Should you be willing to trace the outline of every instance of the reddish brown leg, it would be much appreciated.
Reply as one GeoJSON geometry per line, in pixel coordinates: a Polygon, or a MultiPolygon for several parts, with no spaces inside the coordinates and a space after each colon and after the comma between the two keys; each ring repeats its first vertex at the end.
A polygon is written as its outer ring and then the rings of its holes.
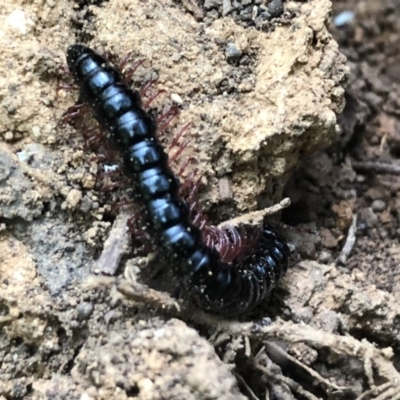
{"type": "Polygon", "coordinates": [[[106,134],[104,133],[99,125],[89,128],[83,129],[82,135],[85,141],[85,147],[98,150],[97,149],[103,140],[105,140],[106,134]]]}
{"type": "Polygon", "coordinates": [[[206,235],[204,239],[205,241],[206,246],[209,247],[214,247],[212,243],[211,238],[209,235],[206,235]]]}
{"type": "Polygon", "coordinates": [[[176,174],[178,177],[183,178],[183,175],[185,171],[189,164],[193,163],[197,160],[193,157],[190,157],[186,159],[186,160],[182,165],[176,174]]]}
{"type": "Polygon", "coordinates": [[[71,73],[68,67],[66,66],[68,65],[61,65],[62,66],[59,66],[60,71],[61,69],[61,73],[62,75],[71,76],[71,73]]]}
{"type": "Polygon", "coordinates": [[[203,226],[202,229],[204,239],[208,245],[216,249],[220,254],[222,261],[228,263],[232,262],[239,257],[244,254],[252,243],[253,238],[249,237],[244,229],[240,231],[235,227],[228,227],[224,230],[214,226],[203,226]]]}
{"type": "Polygon", "coordinates": [[[104,162],[106,160],[106,156],[103,154],[95,154],[97,155],[93,155],[90,159],[90,162],[104,162]]]}
{"type": "Polygon", "coordinates": [[[94,147],[98,147],[103,140],[105,140],[106,135],[104,132],[98,131],[100,132],[96,134],[89,137],[85,138],[86,145],[90,148],[94,147]]]}
{"type": "Polygon", "coordinates": [[[197,212],[199,213],[196,213],[196,214],[192,220],[193,225],[198,226],[202,216],[201,213],[197,212]]]}
{"type": "Polygon", "coordinates": [[[129,232],[133,237],[135,241],[140,243],[140,250],[148,254],[154,250],[153,246],[153,242],[151,236],[141,227],[145,224],[141,217],[143,211],[141,210],[135,212],[133,216],[128,220],[128,226],[129,232]]]}
{"type": "Polygon", "coordinates": [[[232,262],[243,250],[243,242],[241,236],[238,231],[235,227],[228,227],[226,231],[223,232],[227,235],[227,238],[229,233],[229,237],[230,241],[228,241],[224,254],[224,260],[228,262],[232,262]]]}
{"type": "Polygon", "coordinates": [[[228,261],[227,256],[229,253],[231,246],[227,233],[215,227],[210,227],[211,230],[212,228],[213,233],[215,236],[214,246],[219,252],[221,256],[221,260],[226,261],[228,261]]]}
{"type": "Polygon", "coordinates": [[[189,208],[189,213],[192,214],[196,211],[196,208],[198,204],[196,203],[198,202],[193,201],[195,202],[191,202],[189,208]]]}
{"type": "MultiPolygon", "coordinates": [[[[63,65],[59,66],[59,72],[62,77],[63,77],[62,80],[70,79],[72,75],[69,69],[66,65],[63,65]]],[[[73,85],[62,83],[64,84],[61,84],[57,85],[56,90],[57,94],[59,90],[74,91],[80,90],[78,89],[80,88],[74,85],[73,85]]]]}
{"type": "Polygon", "coordinates": [[[121,187],[121,183],[119,182],[111,182],[107,184],[104,184],[99,190],[99,191],[104,192],[111,192],[115,190],[116,189],[121,187]]]}
{"type": "Polygon", "coordinates": [[[196,185],[197,181],[193,184],[193,180],[197,173],[197,170],[193,170],[189,175],[183,182],[180,189],[180,192],[184,198],[185,197],[187,201],[189,193],[191,193],[193,185],[196,185]],[[188,189],[191,188],[190,192],[186,194],[187,189],[188,189]]]}
{"type": "MultiPolygon", "coordinates": [[[[132,67],[125,71],[124,72],[124,79],[126,83],[130,82],[130,81],[137,70],[138,68],[144,64],[145,60],[140,60],[136,62],[134,62],[132,67]]],[[[121,62],[119,67],[121,71],[122,70],[124,69],[125,65],[122,65],[123,63],[121,62]]],[[[122,62],[124,60],[123,58],[122,62]]]]}
{"type": "MultiPolygon", "coordinates": [[[[122,188],[128,185],[128,180],[120,169],[116,169],[111,171],[100,171],[97,176],[96,183],[99,182],[103,185],[101,187],[99,190],[103,192],[109,192],[114,190],[118,188],[122,188]],[[103,182],[107,177],[110,182],[108,184],[103,182]],[[110,180],[114,177],[118,177],[116,182],[110,180]]],[[[124,202],[124,201],[119,204],[120,207],[124,205],[134,205],[133,201],[124,202]]]]}
{"type": "Polygon", "coordinates": [[[170,144],[168,150],[170,151],[173,147],[177,146],[178,143],[180,139],[183,135],[188,129],[190,127],[191,123],[187,123],[175,134],[173,139],[170,144]]]}
{"type": "Polygon", "coordinates": [[[106,177],[114,177],[120,175],[121,175],[121,171],[119,168],[114,170],[108,171],[103,171],[101,174],[103,178],[106,177]]]}
{"type": "Polygon", "coordinates": [[[157,119],[158,131],[158,135],[159,135],[165,131],[165,130],[174,118],[179,114],[179,110],[177,106],[175,105],[174,105],[164,113],[160,115],[161,116],[157,119]]]}
{"type": "Polygon", "coordinates": [[[108,62],[110,62],[111,54],[110,52],[106,50],[102,51],[101,51],[103,48],[97,50],[102,57],[108,62]]]}
{"type": "Polygon", "coordinates": [[[156,82],[156,80],[151,80],[142,85],[142,86],[139,91],[141,97],[147,97],[145,96],[149,93],[148,92],[153,86],[156,82]]]}
{"type": "Polygon", "coordinates": [[[187,201],[191,202],[197,194],[201,185],[201,175],[194,183],[187,197],[187,201]]]}
{"type": "Polygon", "coordinates": [[[194,225],[199,228],[203,235],[203,237],[206,233],[207,225],[206,225],[208,220],[207,216],[203,213],[199,211],[199,212],[196,213],[193,218],[189,218],[192,220],[193,225],[194,225]]]}
{"type": "Polygon", "coordinates": [[[174,155],[170,157],[170,162],[171,164],[175,162],[192,140],[192,138],[188,138],[181,146],[180,144],[179,148],[174,155]]]}
{"type": "Polygon", "coordinates": [[[143,106],[144,108],[148,108],[151,104],[160,94],[165,93],[165,90],[163,89],[158,89],[154,94],[147,99],[143,106]]]}
{"type": "Polygon", "coordinates": [[[199,227],[199,228],[203,233],[204,231],[206,226],[207,220],[208,219],[204,218],[199,227]]]}
{"type": "Polygon", "coordinates": [[[94,136],[101,133],[101,129],[99,125],[97,125],[95,126],[90,128],[86,128],[82,130],[82,135],[86,141],[90,139],[94,136]]]}
{"type": "Polygon", "coordinates": [[[118,66],[117,66],[120,71],[122,71],[125,67],[126,66],[129,59],[133,53],[134,52],[129,52],[120,60],[118,66]]]}
{"type": "MultiPolygon", "coordinates": [[[[124,201],[119,201],[114,203],[111,207],[111,213],[115,215],[119,212],[121,208],[126,207],[131,207],[135,205],[135,203],[131,200],[122,200],[124,201]]],[[[135,213],[133,216],[128,219],[128,226],[129,226],[132,219],[136,216],[136,218],[138,217],[135,213]]]]}
{"type": "Polygon", "coordinates": [[[56,86],[56,90],[57,94],[60,90],[71,91],[78,91],[80,90],[79,87],[73,85],[65,84],[60,84],[56,86]]]}
{"type": "Polygon", "coordinates": [[[89,110],[86,104],[82,103],[69,107],[67,110],[63,115],[61,119],[61,123],[66,123],[76,118],[80,115],[84,115],[84,114],[89,112],[89,110]]]}

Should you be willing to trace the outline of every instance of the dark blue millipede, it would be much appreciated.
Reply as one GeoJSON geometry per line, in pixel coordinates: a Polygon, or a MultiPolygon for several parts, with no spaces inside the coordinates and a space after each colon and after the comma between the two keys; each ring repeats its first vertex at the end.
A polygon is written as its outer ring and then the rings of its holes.
{"type": "Polygon", "coordinates": [[[274,230],[264,227],[251,253],[232,263],[222,262],[218,250],[205,245],[200,229],[191,223],[187,204],[179,196],[179,182],[169,166],[168,157],[156,137],[157,127],[152,117],[143,109],[141,97],[138,91],[130,89],[125,83],[121,72],[103,57],[91,49],[81,44],[74,44],[67,49],[67,61],[69,69],[80,89],[81,99],[93,108],[95,118],[107,132],[111,144],[118,149],[122,156],[124,172],[132,181],[136,199],[143,204],[148,224],[147,228],[154,236],[166,255],[166,260],[172,265],[175,274],[186,280],[196,304],[205,311],[229,316],[248,313],[267,296],[286,272],[289,252],[285,239],[274,230]]]}

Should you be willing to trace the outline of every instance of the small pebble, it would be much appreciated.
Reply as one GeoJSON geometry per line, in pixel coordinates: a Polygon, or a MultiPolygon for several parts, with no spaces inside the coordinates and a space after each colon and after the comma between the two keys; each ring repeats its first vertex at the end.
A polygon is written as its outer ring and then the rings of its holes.
{"type": "Polygon", "coordinates": [[[378,218],[371,208],[365,208],[360,211],[358,229],[362,230],[375,227],[376,226],[378,222],[378,218]]]}
{"type": "Polygon", "coordinates": [[[181,96],[175,93],[172,93],[171,96],[171,100],[176,104],[181,105],[183,104],[183,100],[182,100],[181,96]]]}
{"type": "Polygon", "coordinates": [[[333,333],[337,332],[338,329],[340,325],[340,319],[337,313],[333,311],[329,310],[325,311],[322,311],[319,315],[319,319],[321,326],[321,327],[324,331],[333,333]]]}
{"type": "Polygon", "coordinates": [[[338,243],[338,239],[333,236],[330,230],[325,228],[321,228],[320,230],[321,242],[322,246],[326,248],[331,249],[336,247],[338,243]]]}
{"type": "Polygon", "coordinates": [[[218,188],[220,200],[222,200],[231,199],[233,194],[230,179],[226,176],[221,178],[218,182],[218,188]]]}
{"type": "Polygon", "coordinates": [[[111,322],[116,320],[121,317],[121,314],[118,312],[114,310],[111,310],[104,315],[104,319],[106,323],[106,324],[110,324],[111,322]]]}
{"type": "Polygon", "coordinates": [[[77,206],[77,204],[81,201],[82,197],[82,192],[76,189],[71,189],[66,198],[67,204],[68,202],[69,207],[73,208],[77,206]]]}
{"type": "Polygon", "coordinates": [[[214,8],[218,6],[220,2],[219,0],[205,0],[204,5],[203,5],[206,10],[208,10],[212,8],[214,8]]]}
{"type": "Polygon", "coordinates": [[[380,96],[372,92],[369,92],[365,94],[365,99],[368,104],[369,105],[375,110],[377,110],[381,105],[383,101],[383,98],[380,96]]]}
{"type": "Polygon", "coordinates": [[[176,53],[173,53],[171,57],[171,61],[176,62],[178,62],[182,57],[180,53],[174,52],[176,53]]]}
{"type": "Polygon", "coordinates": [[[315,259],[316,257],[316,249],[315,244],[310,241],[303,241],[298,248],[298,252],[304,257],[308,258],[309,259],[315,259]]]}
{"type": "Polygon", "coordinates": [[[309,307],[303,307],[299,309],[298,309],[296,313],[295,314],[297,320],[305,323],[308,324],[311,320],[313,316],[313,310],[309,307]]]}
{"type": "Polygon", "coordinates": [[[80,303],[77,307],[77,319],[81,321],[86,320],[89,318],[93,311],[93,306],[92,304],[87,302],[82,302],[84,303],[80,303]]]}
{"type": "Polygon", "coordinates": [[[223,0],[222,13],[223,16],[225,16],[229,14],[233,9],[232,5],[230,0],[223,0]]]}
{"type": "Polygon", "coordinates": [[[253,20],[257,17],[258,13],[258,7],[256,6],[255,5],[252,9],[251,19],[253,20]]]}
{"type": "Polygon", "coordinates": [[[334,17],[333,21],[336,27],[337,26],[338,27],[343,26],[352,22],[355,16],[355,13],[352,11],[343,11],[335,17],[334,17]]]}
{"type": "Polygon", "coordinates": [[[105,173],[111,172],[115,171],[119,169],[119,165],[115,164],[111,165],[104,165],[104,169],[103,167],[105,173]]]}
{"type": "Polygon", "coordinates": [[[319,253],[318,261],[322,263],[327,263],[331,261],[332,257],[332,256],[331,252],[327,251],[321,251],[320,255],[319,253]]]}
{"type": "Polygon", "coordinates": [[[227,44],[225,52],[228,61],[235,61],[239,60],[242,55],[242,51],[236,46],[236,44],[231,42],[227,44]]]}
{"type": "Polygon", "coordinates": [[[266,11],[265,11],[260,14],[259,18],[264,21],[267,21],[272,19],[272,17],[270,13],[266,11]]]}
{"type": "Polygon", "coordinates": [[[385,210],[387,206],[385,202],[382,200],[377,199],[379,200],[374,200],[371,205],[372,210],[376,212],[380,212],[385,210]]]}
{"type": "Polygon", "coordinates": [[[282,14],[284,10],[282,0],[273,0],[268,4],[268,8],[269,14],[273,17],[278,17],[282,14]]]}
{"type": "Polygon", "coordinates": [[[9,141],[13,140],[14,136],[12,132],[11,131],[7,131],[4,135],[4,137],[5,141],[9,141]]]}

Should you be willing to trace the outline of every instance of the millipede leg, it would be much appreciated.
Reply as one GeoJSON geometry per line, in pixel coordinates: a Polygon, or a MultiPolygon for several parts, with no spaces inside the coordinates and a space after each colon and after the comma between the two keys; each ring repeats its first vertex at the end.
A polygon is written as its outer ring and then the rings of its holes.
{"type": "Polygon", "coordinates": [[[90,147],[95,146],[93,147],[99,146],[100,142],[104,140],[106,136],[104,132],[99,131],[98,133],[90,136],[86,138],[85,139],[87,146],[90,147]]]}
{"type": "Polygon", "coordinates": [[[180,145],[178,149],[175,153],[175,154],[170,157],[170,159],[169,159],[171,164],[175,162],[183,152],[188,145],[189,145],[192,140],[192,138],[188,138],[185,142],[180,145]]]}
{"type": "Polygon", "coordinates": [[[145,107],[143,108],[148,108],[151,104],[160,94],[165,93],[165,90],[163,89],[158,89],[154,94],[147,99],[143,106],[145,107]]]}
{"type": "Polygon", "coordinates": [[[144,64],[145,60],[143,59],[144,60],[140,60],[134,63],[133,64],[132,68],[131,68],[124,72],[124,78],[125,82],[130,82],[137,69],[144,64]]]}
{"type": "Polygon", "coordinates": [[[103,186],[99,189],[98,190],[102,192],[111,192],[115,190],[116,189],[121,187],[121,183],[119,182],[111,182],[107,184],[103,184],[103,186]]]}
{"type": "Polygon", "coordinates": [[[133,53],[134,52],[128,52],[119,62],[118,66],[117,67],[120,71],[124,71],[123,70],[127,64],[129,59],[133,53]]]}
{"type": "Polygon", "coordinates": [[[142,86],[139,91],[139,92],[142,97],[146,97],[149,91],[154,85],[157,81],[154,79],[152,80],[151,80],[142,85],[142,86]]]}
{"type": "Polygon", "coordinates": [[[199,177],[194,183],[187,197],[187,201],[191,202],[197,194],[199,190],[201,185],[201,181],[202,177],[200,175],[199,177]]]}
{"type": "MultiPolygon", "coordinates": [[[[121,200],[112,204],[110,212],[112,213],[110,214],[116,215],[120,212],[123,207],[131,207],[135,205],[135,203],[131,200],[121,200]]],[[[128,224],[129,226],[129,222],[135,215],[128,219],[128,224]]]]}
{"type": "Polygon", "coordinates": [[[81,90],[77,87],[73,85],[65,84],[60,84],[56,86],[56,92],[63,90],[68,91],[77,91],[81,90]]]}
{"type": "Polygon", "coordinates": [[[177,115],[179,114],[179,110],[177,106],[175,104],[164,113],[159,116],[157,120],[158,128],[158,135],[160,136],[161,132],[162,134],[168,126],[177,115]]]}
{"type": "Polygon", "coordinates": [[[85,140],[89,140],[93,137],[98,135],[101,133],[101,129],[97,124],[96,126],[88,128],[83,129],[82,132],[82,136],[83,136],[85,140]]]}
{"type": "Polygon", "coordinates": [[[187,123],[175,134],[173,139],[170,144],[168,150],[170,150],[177,145],[180,139],[183,135],[188,129],[191,125],[191,123],[187,123]]]}
{"type": "Polygon", "coordinates": [[[180,168],[176,174],[178,177],[183,178],[183,175],[187,168],[189,164],[193,163],[197,160],[193,157],[188,157],[185,162],[182,164],[180,168]]]}
{"type": "Polygon", "coordinates": [[[192,189],[193,185],[197,184],[195,183],[197,182],[193,183],[193,180],[197,174],[197,169],[196,169],[190,173],[182,183],[180,188],[180,192],[185,199],[188,200],[188,196],[192,189]],[[188,189],[190,189],[189,193],[188,190],[188,189]]]}
{"type": "Polygon", "coordinates": [[[82,103],[69,107],[67,110],[63,115],[61,119],[61,123],[65,124],[66,123],[78,117],[78,116],[83,115],[89,112],[89,110],[86,104],[82,103]]]}
{"type": "Polygon", "coordinates": [[[154,251],[154,247],[151,236],[142,228],[143,222],[141,217],[142,211],[140,210],[134,213],[128,220],[127,226],[129,233],[132,237],[134,241],[140,243],[140,251],[144,253],[149,253],[154,251]]]}

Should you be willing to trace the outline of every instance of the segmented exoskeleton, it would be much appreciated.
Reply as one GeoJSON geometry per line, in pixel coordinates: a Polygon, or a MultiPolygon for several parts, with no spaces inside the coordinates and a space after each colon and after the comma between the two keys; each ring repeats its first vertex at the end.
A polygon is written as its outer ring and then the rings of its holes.
{"type": "Polygon", "coordinates": [[[289,251],[285,239],[276,232],[268,228],[264,227],[251,253],[239,261],[224,264],[217,250],[204,244],[201,231],[190,221],[188,207],[179,197],[179,182],[168,164],[168,157],[156,137],[156,124],[149,114],[143,109],[140,94],[126,85],[120,71],[108,63],[106,59],[84,45],[77,44],[68,48],[67,55],[68,66],[76,82],[80,86],[81,99],[86,102],[93,108],[95,117],[99,123],[108,133],[110,141],[122,153],[124,172],[132,181],[136,198],[143,203],[148,222],[148,228],[164,250],[176,273],[188,281],[197,306],[209,312],[227,315],[237,315],[246,313],[251,310],[268,295],[286,271],[289,251]]]}

